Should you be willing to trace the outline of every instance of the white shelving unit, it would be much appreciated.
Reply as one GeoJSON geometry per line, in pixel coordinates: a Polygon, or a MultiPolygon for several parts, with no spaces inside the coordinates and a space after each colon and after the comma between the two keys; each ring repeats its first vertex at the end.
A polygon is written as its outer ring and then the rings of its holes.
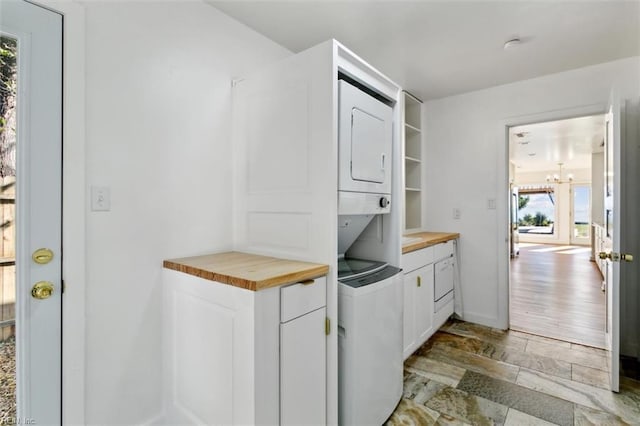
{"type": "Polygon", "coordinates": [[[422,227],[421,215],[422,197],[422,148],[421,117],[421,109],[422,101],[413,96],[407,92],[403,92],[403,117],[404,125],[403,132],[405,171],[405,208],[404,227],[405,231],[410,230],[416,230],[422,227]]]}

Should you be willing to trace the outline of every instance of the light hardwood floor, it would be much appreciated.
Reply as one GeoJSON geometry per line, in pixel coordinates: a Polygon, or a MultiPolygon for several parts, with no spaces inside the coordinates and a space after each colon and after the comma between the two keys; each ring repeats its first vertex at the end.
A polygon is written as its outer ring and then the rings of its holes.
{"type": "Polygon", "coordinates": [[[512,329],[589,346],[605,348],[605,319],[606,315],[605,294],[601,289],[602,277],[594,263],[589,261],[590,247],[523,244],[520,248],[520,255],[511,260],[510,295],[510,325],[512,329]]]}

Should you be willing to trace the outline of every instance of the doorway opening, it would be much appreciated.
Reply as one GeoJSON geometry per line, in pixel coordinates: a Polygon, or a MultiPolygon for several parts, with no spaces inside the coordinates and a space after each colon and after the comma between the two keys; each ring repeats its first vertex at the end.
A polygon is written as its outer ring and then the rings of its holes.
{"type": "Polygon", "coordinates": [[[595,260],[595,252],[604,222],[605,114],[599,114],[567,119],[509,127],[509,178],[511,194],[510,218],[511,226],[511,254],[509,284],[509,325],[511,329],[585,346],[600,348],[606,348],[606,296],[602,284],[607,266],[595,260]]]}

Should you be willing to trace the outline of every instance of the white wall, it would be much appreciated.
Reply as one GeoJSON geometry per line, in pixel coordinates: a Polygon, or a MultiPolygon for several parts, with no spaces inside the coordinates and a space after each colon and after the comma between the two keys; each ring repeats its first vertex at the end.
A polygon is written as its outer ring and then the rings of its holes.
{"type": "MultiPolygon", "coordinates": [[[[551,244],[571,244],[571,234],[573,231],[572,219],[570,215],[572,206],[571,193],[571,183],[567,182],[566,183],[552,184],[555,188],[554,207],[555,205],[554,231],[554,235],[544,235],[523,233],[519,234],[519,242],[551,244]]],[[[514,183],[519,186],[534,185],[547,185],[546,180],[546,176],[558,173],[557,167],[556,169],[534,172],[519,172],[516,168],[514,183]]],[[[574,177],[573,184],[586,184],[590,185],[591,176],[591,172],[590,168],[583,168],[579,169],[563,169],[563,178],[572,173],[574,177]]],[[[581,244],[590,244],[590,239],[585,241],[575,242],[581,244]]]]}
{"type": "MultiPolygon", "coordinates": [[[[605,111],[611,88],[615,85],[622,99],[640,96],[640,58],[634,57],[446,98],[426,102],[423,110],[426,136],[425,181],[425,222],[427,229],[460,232],[462,299],[464,315],[468,320],[503,328],[508,325],[507,297],[508,291],[508,176],[506,151],[506,126],[574,116],[605,111]],[[461,220],[453,220],[451,212],[454,207],[460,208],[461,220]],[[497,210],[487,208],[488,199],[497,199],[497,210]]],[[[627,286],[621,300],[631,296],[631,286],[627,286]]]]}
{"type": "Polygon", "coordinates": [[[254,67],[288,56],[290,52],[205,4],[198,2],[138,2],[86,3],[86,185],[108,186],[111,190],[111,212],[86,212],[86,274],[86,423],[91,424],[140,424],[150,421],[161,412],[161,271],[163,259],[228,249],[232,246],[231,222],[231,78],[246,73],[254,67]]]}

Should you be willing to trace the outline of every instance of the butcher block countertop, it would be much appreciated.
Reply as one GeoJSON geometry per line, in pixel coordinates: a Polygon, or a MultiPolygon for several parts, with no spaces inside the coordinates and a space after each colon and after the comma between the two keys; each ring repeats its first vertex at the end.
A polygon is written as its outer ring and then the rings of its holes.
{"type": "Polygon", "coordinates": [[[210,280],[254,291],[297,282],[319,277],[327,274],[329,269],[328,265],[297,261],[238,252],[225,252],[214,254],[167,260],[163,262],[164,268],[170,269],[210,280]]]}
{"type": "Polygon", "coordinates": [[[402,252],[404,254],[441,243],[451,240],[459,238],[460,234],[458,233],[430,232],[419,232],[405,235],[405,239],[411,239],[410,241],[404,242],[403,241],[402,252]]]}

